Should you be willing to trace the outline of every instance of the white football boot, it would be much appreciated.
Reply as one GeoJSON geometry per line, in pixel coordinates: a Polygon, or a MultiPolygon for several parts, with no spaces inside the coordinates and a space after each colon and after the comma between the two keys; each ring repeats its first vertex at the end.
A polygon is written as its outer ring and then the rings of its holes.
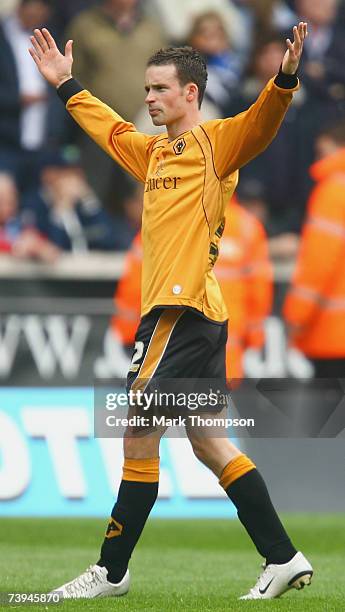
{"type": "Polygon", "coordinates": [[[310,585],[313,572],[313,568],[301,552],[297,552],[293,558],[288,563],[282,564],[270,564],[264,567],[263,571],[254,587],[250,589],[249,593],[239,598],[240,600],[263,599],[270,599],[279,597],[288,590],[292,588],[301,589],[306,585],[310,585]]]}
{"type": "Polygon", "coordinates": [[[96,565],[91,565],[86,571],[71,581],[52,591],[51,594],[59,594],[60,599],[80,599],[85,598],[90,599],[95,598],[114,597],[124,595],[128,592],[130,581],[129,571],[127,570],[121,582],[116,584],[110,583],[107,579],[108,572],[106,568],[96,565]]]}

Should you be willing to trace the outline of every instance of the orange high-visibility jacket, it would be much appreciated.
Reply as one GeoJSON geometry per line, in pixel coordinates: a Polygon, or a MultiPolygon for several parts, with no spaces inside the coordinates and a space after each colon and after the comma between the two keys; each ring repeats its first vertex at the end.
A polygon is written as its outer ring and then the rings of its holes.
{"type": "Polygon", "coordinates": [[[243,353],[246,348],[261,348],[264,343],[264,321],[271,311],[273,294],[273,275],[268,253],[268,244],[265,231],[260,221],[242,207],[233,199],[227,208],[225,230],[221,241],[220,254],[215,267],[215,274],[220,284],[224,299],[229,313],[227,355],[227,378],[241,378],[243,374],[243,353]]]}
{"type": "Polygon", "coordinates": [[[112,318],[111,323],[112,329],[126,346],[134,343],[135,334],[140,320],[141,290],[142,249],[141,233],[139,232],[136,236],[129,250],[126,255],[124,267],[124,272],[117,286],[114,298],[116,313],[112,318]]]}
{"type": "Polygon", "coordinates": [[[319,161],[311,167],[311,175],[317,183],[311,194],[308,204],[307,215],[302,234],[298,259],[291,286],[285,301],[283,311],[290,333],[290,342],[312,358],[340,358],[345,356],[345,148],[341,148],[334,154],[319,161]]]}

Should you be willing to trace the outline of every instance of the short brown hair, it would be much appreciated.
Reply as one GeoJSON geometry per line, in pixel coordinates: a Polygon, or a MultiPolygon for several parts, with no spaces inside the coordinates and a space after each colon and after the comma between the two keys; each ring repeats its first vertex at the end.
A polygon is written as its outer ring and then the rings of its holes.
{"type": "Polygon", "coordinates": [[[187,46],[181,47],[170,47],[160,49],[151,56],[147,62],[147,66],[156,65],[156,66],[173,64],[176,68],[177,75],[180,85],[183,86],[190,82],[195,83],[198,87],[198,103],[200,109],[205,92],[207,81],[207,70],[205,61],[202,56],[197,50],[187,46]]]}

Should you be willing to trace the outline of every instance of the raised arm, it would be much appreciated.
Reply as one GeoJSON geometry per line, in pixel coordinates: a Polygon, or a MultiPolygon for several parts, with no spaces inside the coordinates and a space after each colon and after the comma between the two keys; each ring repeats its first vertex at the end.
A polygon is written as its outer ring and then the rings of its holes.
{"type": "Polygon", "coordinates": [[[66,105],[67,109],[75,120],[86,133],[118,163],[138,180],[145,182],[148,163],[148,152],[151,138],[137,131],[132,123],[127,122],[114,111],[83,88],[72,76],[72,68],[73,60],[72,49],[73,41],[69,40],[66,44],[64,55],[60,52],[53,37],[47,29],[36,29],[31,39],[32,47],[29,52],[42,76],[53,86],[57,89],[58,93],[66,105]]]}
{"type": "Polygon", "coordinates": [[[69,40],[66,44],[65,49],[65,54],[62,54],[59,50],[54,39],[47,29],[34,29],[34,35],[30,39],[33,47],[28,50],[30,54],[43,77],[53,86],[57,88],[72,77],[72,70],[73,58],[72,49],[73,41],[69,40]]]}
{"type": "Polygon", "coordinates": [[[275,136],[290,104],[292,99],[292,94],[298,87],[298,80],[296,73],[302,53],[304,40],[307,35],[307,24],[302,22],[293,28],[294,41],[286,40],[287,48],[279,74],[269,82],[255,103],[247,110],[231,118],[207,123],[204,127],[208,134],[213,145],[213,151],[216,173],[222,178],[237,170],[259,154],[269,145],[275,136]]]}
{"type": "Polygon", "coordinates": [[[290,39],[286,39],[287,49],[283,59],[282,66],[282,73],[287,74],[294,75],[298,68],[302,53],[303,49],[304,40],[308,35],[307,23],[301,21],[298,25],[293,27],[293,34],[294,40],[292,43],[290,39]]]}

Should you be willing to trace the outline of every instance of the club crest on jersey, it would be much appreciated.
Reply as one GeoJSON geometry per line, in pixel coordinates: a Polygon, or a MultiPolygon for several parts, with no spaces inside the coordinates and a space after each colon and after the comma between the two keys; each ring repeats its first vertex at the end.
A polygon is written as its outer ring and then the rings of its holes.
{"type": "Polygon", "coordinates": [[[180,138],[174,145],[173,148],[176,155],[181,155],[183,152],[186,146],[186,142],[185,142],[184,138],[180,138]]]}

